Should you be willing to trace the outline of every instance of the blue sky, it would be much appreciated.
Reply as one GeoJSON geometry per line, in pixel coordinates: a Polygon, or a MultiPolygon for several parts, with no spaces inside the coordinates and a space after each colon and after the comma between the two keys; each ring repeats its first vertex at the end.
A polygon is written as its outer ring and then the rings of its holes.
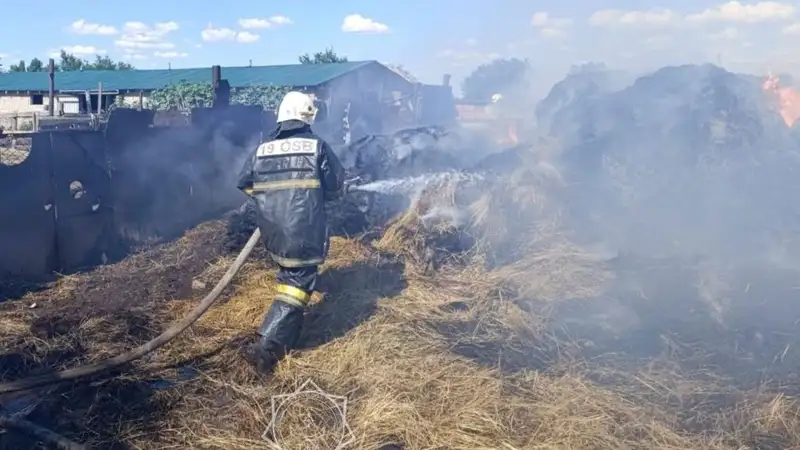
{"type": "Polygon", "coordinates": [[[644,70],[667,64],[713,61],[743,71],[796,70],[795,48],[800,39],[800,19],[795,3],[765,2],[722,2],[675,0],[668,8],[649,0],[616,0],[613,4],[575,0],[570,2],[510,0],[408,0],[397,2],[356,0],[284,2],[237,0],[220,3],[221,8],[202,7],[203,2],[188,2],[144,0],[117,2],[91,0],[51,1],[41,2],[39,8],[10,8],[4,12],[4,24],[0,31],[0,63],[9,64],[36,56],[42,58],[63,47],[89,59],[99,53],[126,60],[141,68],[194,67],[216,64],[230,65],[294,63],[300,53],[319,51],[330,45],[352,60],[372,59],[401,65],[426,82],[439,82],[443,73],[452,73],[457,81],[476,66],[497,57],[527,57],[550,83],[559,77],[572,64],[587,61],[604,61],[615,67],[644,70]]]}

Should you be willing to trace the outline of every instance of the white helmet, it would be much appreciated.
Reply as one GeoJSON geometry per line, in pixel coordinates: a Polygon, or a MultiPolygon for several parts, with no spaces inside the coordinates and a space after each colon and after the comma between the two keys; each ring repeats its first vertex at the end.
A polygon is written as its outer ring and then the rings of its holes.
{"type": "Polygon", "coordinates": [[[293,120],[299,120],[310,125],[313,124],[317,111],[313,99],[310,95],[296,91],[291,91],[286,94],[279,106],[277,114],[277,123],[293,120]]]}

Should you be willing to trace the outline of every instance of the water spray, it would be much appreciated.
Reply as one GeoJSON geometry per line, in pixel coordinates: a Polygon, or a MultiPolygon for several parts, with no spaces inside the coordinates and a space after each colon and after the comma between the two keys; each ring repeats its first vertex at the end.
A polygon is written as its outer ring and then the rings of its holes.
{"type": "Polygon", "coordinates": [[[384,194],[414,194],[428,187],[444,187],[452,183],[474,182],[484,180],[483,176],[475,173],[461,172],[438,172],[418,176],[375,181],[363,184],[352,186],[350,191],[375,193],[384,194]]]}

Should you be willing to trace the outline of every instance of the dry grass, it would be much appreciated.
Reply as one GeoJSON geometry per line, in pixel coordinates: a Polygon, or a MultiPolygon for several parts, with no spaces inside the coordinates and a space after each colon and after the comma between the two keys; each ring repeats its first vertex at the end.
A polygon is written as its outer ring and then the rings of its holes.
{"type": "MultiPolygon", "coordinates": [[[[716,292],[736,290],[695,272],[700,288],[692,298],[678,298],[642,277],[622,295],[618,273],[566,238],[544,195],[517,189],[515,208],[509,208],[506,188],[471,199],[469,225],[456,227],[446,221],[421,222],[431,208],[463,201],[443,191],[435,202],[428,196],[371,242],[334,237],[329,258],[304,331],[305,348],[284,359],[270,379],[256,377],[237,351],[259,324],[274,295],[274,271],[259,253],[247,263],[230,294],[174,342],[112,379],[50,391],[30,417],[69,436],[104,448],[269,449],[261,435],[272,419],[271,397],[291,393],[310,379],[328,393],[346,397],[348,423],[357,449],[649,449],[800,449],[800,419],[791,373],[768,383],[760,361],[741,349],[743,332],[713,326],[719,315],[698,313],[698,323],[681,319],[688,310],[716,309],[723,303],[703,303],[716,292]],[[644,326],[621,337],[598,333],[579,336],[581,328],[564,332],[562,303],[599,304],[613,296],[623,296],[644,326]],[[467,235],[473,244],[452,255],[454,239],[467,235]],[[758,383],[748,384],[742,375],[755,375],[758,383]],[[535,217],[521,227],[516,219],[535,217]]],[[[225,251],[223,223],[202,224],[175,243],[150,249],[118,264],[60,280],[53,288],[3,306],[0,319],[4,379],[20,377],[44,367],[62,367],[103,358],[145,341],[189,310],[226,268],[233,256],[225,251]]],[[[330,449],[343,432],[330,399],[300,394],[285,409],[276,430],[285,449],[330,449]]],[[[750,349],[772,359],[780,344],[750,349]]],[[[16,437],[0,434],[5,448],[20,448],[16,437]]],[[[592,322],[604,317],[572,312],[592,322]]],[[[795,353],[784,350],[783,363],[795,353]]]]}

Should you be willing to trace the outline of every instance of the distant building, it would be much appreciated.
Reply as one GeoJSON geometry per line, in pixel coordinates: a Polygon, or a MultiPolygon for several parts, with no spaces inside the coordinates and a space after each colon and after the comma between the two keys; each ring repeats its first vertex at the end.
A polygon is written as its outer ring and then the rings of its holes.
{"type": "MultiPolygon", "coordinates": [[[[414,91],[413,83],[393,70],[375,61],[322,64],[234,67],[221,67],[221,76],[234,88],[268,84],[298,88],[314,93],[326,104],[325,110],[343,110],[348,99],[339,102],[337,97],[368,98],[372,101],[384,102],[408,95],[414,91]]],[[[211,82],[211,68],[201,68],[157,70],[101,71],[55,72],[55,114],[78,114],[96,110],[100,99],[103,107],[120,102],[129,107],[147,107],[148,96],[153,91],[184,80],[193,83],[211,82]],[[98,98],[99,87],[102,83],[102,99],[98,98]]],[[[14,114],[47,113],[49,104],[49,77],[47,72],[14,72],[0,74],[0,115],[14,114]]]]}
{"type": "Polygon", "coordinates": [[[496,118],[491,107],[491,103],[486,102],[484,103],[457,101],[455,106],[459,119],[463,122],[469,123],[476,122],[484,122],[496,118]]]}

